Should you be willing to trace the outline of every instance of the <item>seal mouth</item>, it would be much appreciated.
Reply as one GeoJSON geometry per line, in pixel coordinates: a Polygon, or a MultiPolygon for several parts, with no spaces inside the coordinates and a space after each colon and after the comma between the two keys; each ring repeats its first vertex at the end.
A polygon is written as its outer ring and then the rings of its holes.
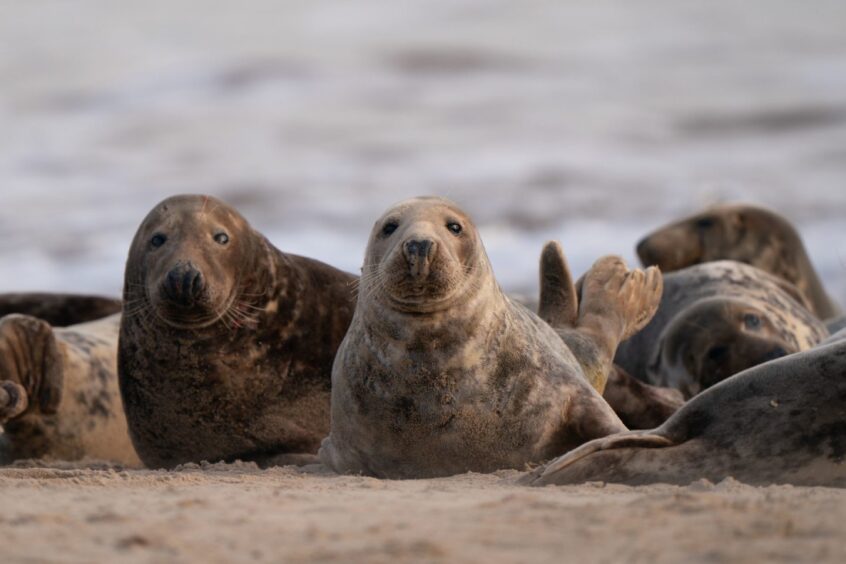
{"type": "Polygon", "coordinates": [[[206,328],[215,324],[224,319],[233,307],[238,297],[239,292],[233,291],[222,307],[218,309],[211,307],[211,303],[207,300],[187,306],[179,305],[175,306],[167,301],[165,306],[154,307],[155,316],[161,322],[176,329],[187,330],[194,330],[206,328]]]}

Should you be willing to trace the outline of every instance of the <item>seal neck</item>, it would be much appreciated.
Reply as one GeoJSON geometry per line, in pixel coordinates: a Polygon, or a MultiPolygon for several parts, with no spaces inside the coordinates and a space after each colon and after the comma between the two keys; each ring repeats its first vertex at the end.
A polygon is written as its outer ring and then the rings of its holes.
{"type": "Polygon", "coordinates": [[[360,299],[356,310],[354,323],[358,324],[368,337],[368,341],[382,345],[418,353],[439,351],[448,355],[451,349],[459,349],[467,342],[484,338],[504,325],[507,309],[505,296],[493,277],[488,278],[474,293],[442,310],[426,313],[400,311],[369,299],[360,299]]]}

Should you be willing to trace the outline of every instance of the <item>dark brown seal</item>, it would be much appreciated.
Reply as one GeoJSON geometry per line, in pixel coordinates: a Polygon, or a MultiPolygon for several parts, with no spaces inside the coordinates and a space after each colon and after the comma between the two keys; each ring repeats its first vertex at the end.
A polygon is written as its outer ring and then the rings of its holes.
{"type": "Polygon", "coordinates": [[[103,318],[121,311],[121,304],[120,300],[105,297],[69,294],[49,293],[5,293],[0,295],[0,317],[15,313],[29,315],[43,320],[55,327],[65,327],[103,318]]]}
{"type": "Polygon", "coordinates": [[[664,276],[664,294],[656,315],[644,329],[619,347],[615,361],[633,376],[652,385],[679,389],[687,399],[726,378],[750,367],[793,353],[810,349],[822,341],[828,334],[825,325],[800,302],[802,296],[792,285],[752,266],[734,261],[716,261],[693,266],[664,276]]]}
{"type": "Polygon", "coordinates": [[[702,478],[716,482],[729,477],[754,485],[781,484],[846,487],[846,340],[838,341],[752,368],[728,379],[692,399],[665,423],[654,430],[623,433],[590,442],[527,476],[524,481],[535,485],[564,484],[598,481],[636,485],[659,482],[685,485],[702,478]]]}
{"type": "Polygon", "coordinates": [[[129,252],[124,289],[124,313],[119,342],[119,377],[132,439],[143,462],[152,467],[170,467],[186,462],[228,460],[285,461],[304,453],[314,454],[329,429],[329,404],[332,360],[350,321],[354,305],[351,288],[354,277],[315,260],[279,252],[234,209],[213,197],[192,195],[169,198],[155,207],[140,225],[129,252]]]}
{"type": "Polygon", "coordinates": [[[644,238],[637,246],[638,255],[645,266],[657,265],[666,273],[709,261],[733,260],[751,265],[784,279],[796,286],[810,302],[812,311],[821,319],[828,319],[839,314],[840,309],[827,294],[809,258],[799,233],[786,218],[772,211],[760,207],[740,204],[717,206],[661,228],[644,238]]]}
{"type": "Polygon", "coordinates": [[[656,270],[630,272],[619,258],[602,258],[586,276],[571,339],[579,345],[575,351],[540,318],[505,295],[498,286],[477,231],[469,217],[454,204],[439,198],[418,198],[393,206],[375,224],[368,244],[355,315],[335,361],[332,384],[332,431],[321,447],[320,460],[338,472],[397,478],[442,476],[470,471],[487,472],[502,468],[517,468],[555,456],[590,439],[626,429],[595,388],[602,389],[617,343],[648,321],[660,297],[660,276],[656,270]]]}
{"type": "Polygon", "coordinates": [[[54,329],[45,321],[29,316],[14,314],[0,319],[0,421],[5,431],[5,444],[0,458],[5,462],[29,458],[60,460],[98,459],[111,461],[138,467],[141,463],[132,446],[128,433],[117,381],[117,345],[120,316],[115,315],[96,321],[65,328],[54,329]]]}

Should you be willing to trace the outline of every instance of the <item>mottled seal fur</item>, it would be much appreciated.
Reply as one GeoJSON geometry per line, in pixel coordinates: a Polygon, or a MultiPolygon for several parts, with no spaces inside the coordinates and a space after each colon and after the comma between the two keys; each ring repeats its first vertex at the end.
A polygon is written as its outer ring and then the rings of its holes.
{"type": "Polygon", "coordinates": [[[45,321],[29,316],[14,314],[0,319],[0,422],[5,430],[4,463],[17,459],[36,458],[59,460],[99,459],[113,461],[131,466],[140,466],[140,461],[133,448],[128,433],[117,381],[117,341],[120,316],[115,315],[96,321],[65,328],[53,328],[45,321]]]}
{"type": "Polygon", "coordinates": [[[661,228],[644,238],[637,246],[638,255],[645,266],[657,265],[666,273],[709,261],[733,260],[749,264],[786,280],[796,286],[810,301],[812,311],[821,319],[828,319],[840,314],[840,308],[829,296],[810,260],[799,233],[786,218],[770,210],[752,205],[728,204],[714,207],[661,228]]]}
{"type": "Polygon", "coordinates": [[[210,196],[175,196],[158,204],[142,222],[132,243],[127,262],[124,291],[124,311],[119,344],[119,379],[132,439],[143,462],[152,467],[169,467],[188,462],[244,459],[265,464],[312,458],[329,430],[329,407],[332,360],[351,319],[354,306],[352,287],[354,277],[317,261],[278,251],[233,208],[210,196]]]}
{"type": "Polygon", "coordinates": [[[623,433],[590,442],[527,476],[524,481],[533,485],[564,484],[598,481],[636,485],[661,482],[685,485],[702,478],[716,482],[729,477],[754,485],[781,484],[846,487],[846,341],[839,341],[757,366],[728,379],[692,399],[665,423],[654,430],[623,433]]]}
{"type": "Polygon", "coordinates": [[[591,439],[626,429],[600,395],[617,343],[647,322],[660,298],[660,277],[657,271],[629,271],[620,258],[608,257],[599,261],[586,276],[576,322],[569,335],[579,348],[574,352],[550,326],[500,290],[474,224],[455,204],[439,198],[418,198],[393,206],[375,224],[367,247],[355,316],[335,360],[332,382],[332,429],[320,450],[320,459],[335,471],[391,478],[412,478],[442,476],[470,471],[487,472],[502,468],[517,468],[552,457],[591,439]]]}
{"type": "Polygon", "coordinates": [[[810,349],[828,335],[825,325],[801,303],[802,295],[788,282],[748,265],[730,260],[705,263],[664,275],[664,293],[657,313],[645,329],[619,347],[615,361],[633,376],[653,385],[676,388],[688,398],[718,382],[749,367],[789,354],[810,349]]]}
{"type": "Polygon", "coordinates": [[[55,327],[65,327],[103,318],[120,312],[122,307],[120,300],[105,297],[69,294],[47,293],[1,293],[0,298],[0,317],[15,313],[29,315],[43,320],[55,327]]]}

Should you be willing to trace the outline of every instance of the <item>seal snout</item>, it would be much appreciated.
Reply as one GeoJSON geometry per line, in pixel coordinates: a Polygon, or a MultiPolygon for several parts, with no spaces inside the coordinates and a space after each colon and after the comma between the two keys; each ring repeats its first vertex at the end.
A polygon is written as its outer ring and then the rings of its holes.
{"type": "Polygon", "coordinates": [[[651,266],[657,263],[654,257],[654,254],[651,243],[651,237],[646,237],[639,241],[636,247],[636,252],[641,261],[644,266],[651,266]]]}
{"type": "Polygon", "coordinates": [[[430,266],[436,250],[437,244],[430,239],[420,238],[410,238],[403,243],[403,253],[410,268],[411,275],[414,277],[424,277],[428,275],[430,266]]]}
{"type": "Polygon", "coordinates": [[[197,302],[203,294],[205,287],[205,282],[202,273],[190,262],[178,262],[167,274],[163,286],[163,292],[165,297],[170,301],[183,306],[190,306],[197,302]]]}

